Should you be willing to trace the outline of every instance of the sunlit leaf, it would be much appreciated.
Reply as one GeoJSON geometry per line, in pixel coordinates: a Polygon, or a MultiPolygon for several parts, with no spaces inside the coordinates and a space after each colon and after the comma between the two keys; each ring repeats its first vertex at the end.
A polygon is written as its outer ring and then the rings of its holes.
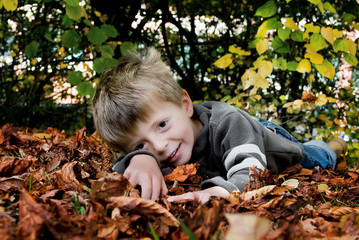
{"type": "Polygon", "coordinates": [[[311,70],[311,66],[310,62],[306,59],[302,59],[299,63],[296,69],[298,72],[303,73],[310,72],[311,70]]]}
{"type": "Polygon", "coordinates": [[[312,63],[316,64],[320,64],[322,63],[324,58],[323,57],[322,55],[315,52],[311,53],[306,53],[304,57],[307,58],[309,58],[312,63]]]}
{"type": "Polygon", "coordinates": [[[312,24],[306,24],[303,26],[307,29],[306,30],[303,35],[303,38],[306,39],[309,37],[309,33],[318,33],[320,32],[320,28],[319,26],[315,26],[312,24]]]}
{"type": "Polygon", "coordinates": [[[327,103],[327,99],[325,94],[320,94],[317,98],[315,102],[315,105],[319,106],[323,106],[327,103]]]}
{"type": "Polygon", "coordinates": [[[333,65],[326,59],[325,59],[322,64],[315,64],[315,67],[321,75],[330,79],[333,79],[335,74],[335,69],[333,65]]]}
{"type": "Polygon", "coordinates": [[[273,69],[273,64],[269,61],[262,61],[262,62],[258,69],[258,74],[261,76],[259,77],[265,78],[272,73],[273,69]]]}
{"type": "Polygon", "coordinates": [[[87,34],[87,37],[90,42],[96,45],[100,45],[107,40],[107,36],[105,32],[101,29],[98,27],[95,26],[90,28],[87,34]]]}
{"type": "Polygon", "coordinates": [[[265,37],[268,29],[267,28],[267,23],[269,22],[265,21],[259,26],[259,27],[255,36],[255,38],[264,37],[265,37]]]}
{"type": "Polygon", "coordinates": [[[244,56],[248,56],[252,53],[250,51],[246,51],[241,49],[241,47],[236,47],[233,45],[229,47],[229,52],[244,56]]]}
{"type": "Polygon", "coordinates": [[[318,185],[318,190],[321,192],[323,192],[329,189],[329,186],[326,184],[323,183],[318,185]]]}
{"type": "Polygon", "coordinates": [[[348,50],[350,54],[355,55],[357,51],[357,45],[353,40],[349,39],[347,39],[348,46],[348,50]]]}
{"type": "Polygon", "coordinates": [[[298,99],[294,101],[292,105],[293,109],[296,110],[301,110],[303,106],[303,101],[300,99],[298,99]]]}
{"type": "Polygon", "coordinates": [[[265,18],[273,16],[276,12],[277,11],[277,7],[274,0],[269,0],[263,5],[258,8],[255,14],[255,16],[260,16],[264,18],[265,18]]]}
{"type": "Polygon", "coordinates": [[[25,50],[25,54],[26,54],[28,58],[34,58],[36,55],[38,51],[39,45],[39,43],[38,42],[34,40],[35,41],[33,41],[27,45],[26,44],[25,50]]]}
{"type": "Polygon", "coordinates": [[[291,29],[289,28],[281,28],[279,29],[278,30],[278,35],[281,40],[284,41],[288,38],[291,32],[291,29]]]}
{"type": "Polygon", "coordinates": [[[285,17],[287,18],[283,18],[284,22],[284,26],[289,28],[293,30],[298,30],[299,28],[295,22],[294,22],[293,18],[289,18],[285,17]]]}
{"type": "Polygon", "coordinates": [[[2,0],[2,3],[5,9],[5,10],[10,11],[15,11],[17,8],[18,4],[18,0],[2,0]]]}
{"type": "Polygon", "coordinates": [[[252,69],[247,69],[245,73],[242,75],[241,79],[244,90],[248,89],[249,87],[254,85],[254,84],[257,80],[259,77],[258,73],[252,69]]]}
{"type": "Polygon", "coordinates": [[[257,43],[256,48],[257,51],[259,55],[263,54],[266,50],[267,52],[268,46],[269,48],[269,43],[268,39],[265,38],[261,40],[257,43]]]}
{"type": "Polygon", "coordinates": [[[232,62],[232,54],[227,54],[225,55],[220,58],[215,62],[214,63],[215,66],[219,68],[225,68],[229,66],[232,62]]]}
{"type": "Polygon", "coordinates": [[[315,51],[318,51],[327,47],[328,46],[325,41],[324,37],[321,34],[315,33],[314,32],[310,39],[310,43],[315,51]]]}

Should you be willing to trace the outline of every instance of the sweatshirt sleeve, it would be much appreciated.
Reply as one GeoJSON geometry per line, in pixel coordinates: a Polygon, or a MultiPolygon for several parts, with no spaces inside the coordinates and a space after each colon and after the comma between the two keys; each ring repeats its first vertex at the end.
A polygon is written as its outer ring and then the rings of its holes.
{"type": "Polygon", "coordinates": [[[212,138],[213,142],[211,143],[213,147],[215,156],[214,158],[221,163],[226,171],[219,176],[211,178],[202,182],[201,188],[207,188],[213,186],[220,186],[231,192],[236,191],[243,191],[246,185],[249,181],[249,168],[256,166],[257,169],[264,170],[267,166],[267,159],[265,154],[264,141],[264,131],[268,131],[254,121],[249,115],[241,112],[233,112],[222,118],[218,123],[212,122],[213,132],[212,138]]]}
{"type": "Polygon", "coordinates": [[[159,160],[156,157],[156,156],[151,153],[152,152],[141,150],[136,150],[138,151],[134,151],[127,154],[121,154],[118,159],[117,159],[113,165],[112,170],[119,173],[123,174],[126,169],[128,166],[133,156],[138,155],[143,154],[152,156],[156,161],[159,167],[161,167],[159,160]]]}

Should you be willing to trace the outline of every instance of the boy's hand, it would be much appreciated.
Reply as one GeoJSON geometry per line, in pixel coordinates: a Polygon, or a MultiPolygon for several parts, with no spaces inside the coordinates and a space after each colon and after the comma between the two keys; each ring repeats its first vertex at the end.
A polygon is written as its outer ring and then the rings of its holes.
{"type": "Polygon", "coordinates": [[[161,193],[163,194],[167,194],[168,190],[164,180],[163,176],[159,167],[156,160],[152,157],[148,155],[135,155],[131,160],[129,165],[126,169],[123,175],[129,180],[133,187],[140,185],[141,187],[141,197],[150,199],[154,201],[158,199],[161,193]]]}
{"type": "Polygon", "coordinates": [[[218,196],[224,198],[231,194],[225,189],[219,186],[215,186],[204,190],[194,192],[190,192],[183,194],[175,196],[168,197],[167,200],[171,202],[174,202],[184,200],[193,200],[198,202],[202,204],[208,202],[211,196],[218,196]]]}

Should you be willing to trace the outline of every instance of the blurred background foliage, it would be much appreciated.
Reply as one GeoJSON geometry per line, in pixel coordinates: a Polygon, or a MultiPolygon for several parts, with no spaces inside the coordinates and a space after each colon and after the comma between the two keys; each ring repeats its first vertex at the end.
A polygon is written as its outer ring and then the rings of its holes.
{"type": "Polygon", "coordinates": [[[97,81],[106,67],[116,64],[118,58],[127,51],[152,45],[159,49],[174,71],[174,76],[195,101],[212,100],[224,101],[249,112],[254,116],[271,120],[283,126],[302,141],[320,137],[326,141],[334,136],[343,136],[350,144],[349,162],[359,158],[359,114],[358,73],[359,3],[354,0],[273,0],[265,1],[251,0],[195,0],[173,1],[155,0],[147,1],[137,0],[125,1],[109,0],[105,1],[93,0],[0,0],[0,124],[10,123],[14,125],[43,129],[49,126],[70,131],[86,126],[89,131],[94,131],[91,116],[91,101],[97,81]]]}

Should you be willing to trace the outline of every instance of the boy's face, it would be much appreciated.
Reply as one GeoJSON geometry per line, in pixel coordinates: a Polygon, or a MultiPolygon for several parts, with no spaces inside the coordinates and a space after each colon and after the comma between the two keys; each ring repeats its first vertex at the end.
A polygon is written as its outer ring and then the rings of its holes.
{"type": "Polygon", "coordinates": [[[193,147],[196,141],[202,126],[199,120],[192,120],[193,110],[192,102],[187,92],[185,90],[182,99],[182,106],[180,107],[172,103],[159,100],[155,100],[153,104],[153,110],[147,121],[140,121],[136,123],[136,127],[134,133],[129,138],[130,140],[128,146],[129,151],[138,150],[138,149],[150,151],[152,153],[158,158],[162,165],[180,166],[188,163],[191,157],[193,147]]]}

